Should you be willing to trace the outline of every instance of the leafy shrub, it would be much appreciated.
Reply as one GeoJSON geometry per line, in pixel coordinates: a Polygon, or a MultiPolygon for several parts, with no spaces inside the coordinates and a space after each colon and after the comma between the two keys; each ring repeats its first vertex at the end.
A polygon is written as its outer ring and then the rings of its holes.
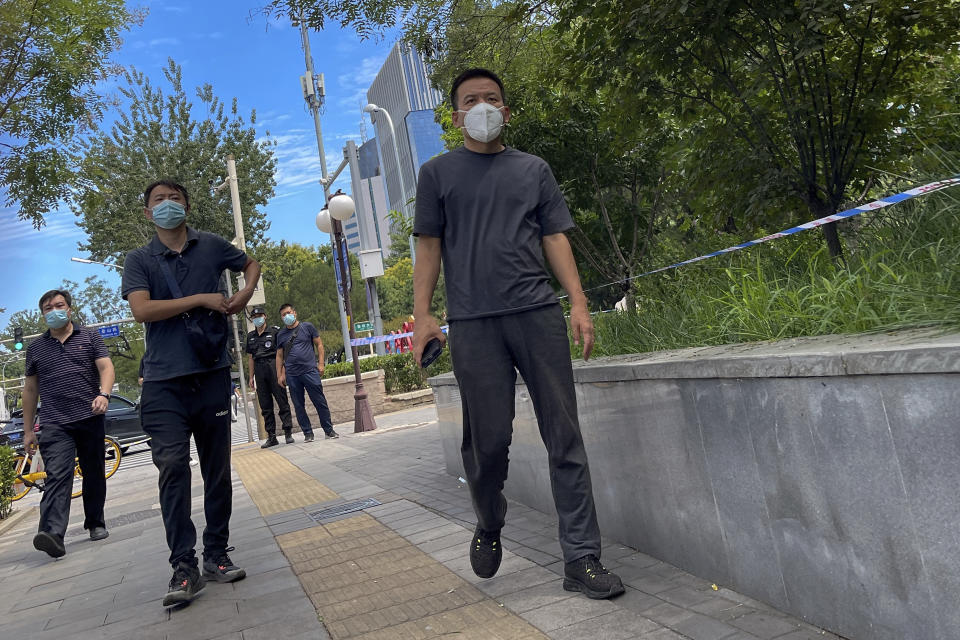
{"type": "Polygon", "coordinates": [[[14,456],[14,450],[6,446],[0,446],[0,519],[6,518],[12,512],[11,500],[13,493],[13,483],[15,479],[14,456]]]}
{"type": "MultiPolygon", "coordinates": [[[[411,353],[390,354],[382,356],[373,356],[365,358],[359,360],[361,373],[381,369],[385,370],[385,387],[388,394],[403,393],[427,387],[427,379],[432,376],[438,375],[452,370],[452,365],[449,348],[445,348],[438,359],[424,371],[416,364],[411,353]]],[[[343,362],[326,365],[324,372],[324,378],[353,375],[354,371],[353,362],[343,362]]]]}

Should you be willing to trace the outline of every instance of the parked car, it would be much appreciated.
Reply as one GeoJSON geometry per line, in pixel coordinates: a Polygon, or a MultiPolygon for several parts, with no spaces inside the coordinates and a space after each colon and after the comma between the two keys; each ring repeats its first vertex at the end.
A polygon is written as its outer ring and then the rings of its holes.
{"type": "MultiPolygon", "coordinates": [[[[112,395],[109,402],[105,423],[105,434],[116,439],[124,454],[131,445],[147,442],[149,438],[142,429],[139,404],[119,395],[112,395]]],[[[16,442],[22,447],[22,437],[23,425],[22,408],[13,412],[11,422],[3,425],[3,433],[11,437],[11,446],[16,442]]],[[[42,411],[42,406],[38,411],[38,418],[42,411]]]]}

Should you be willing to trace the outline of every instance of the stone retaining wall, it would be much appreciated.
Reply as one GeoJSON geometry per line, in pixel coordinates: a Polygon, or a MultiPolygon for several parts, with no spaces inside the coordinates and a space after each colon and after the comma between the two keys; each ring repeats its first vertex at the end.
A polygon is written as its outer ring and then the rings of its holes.
{"type": "MultiPolygon", "coordinates": [[[[697,575],[763,601],[854,640],[953,639],[960,637],[960,400],[960,336],[911,332],[888,335],[839,336],[684,350],[599,359],[574,367],[581,424],[590,464],[602,533],[697,575]]],[[[516,413],[507,495],[545,512],[553,512],[545,454],[526,389],[521,380],[516,389],[516,413]]],[[[462,476],[460,402],[455,379],[449,374],[432,378],[448,473],[462,476]]]]}

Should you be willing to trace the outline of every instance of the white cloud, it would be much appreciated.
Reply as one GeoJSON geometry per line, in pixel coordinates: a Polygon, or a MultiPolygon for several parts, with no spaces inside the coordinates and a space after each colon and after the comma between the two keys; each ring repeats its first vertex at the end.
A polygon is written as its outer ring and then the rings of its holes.
{"type": "Polygon", "coordinates": [[[153,47],[160,46],[177,46],[181,44],[179,38],[167,37],[162,37],[149,40],[149,46],[153,47]]]}
{"type": "Polygon", "coordinates": [[[352,73],[340,74],[337,79],[338,84],[341,89],[340,93],[345,96],[337,100],[337,105],[342,108],[354,108],[359,111],[367,102],[367,92],[387,57],[385,52],[383,55],[364,58],[352,73]]]}
{"type": "Polygon", "coordinates": [[[187,9],[185,7],[174,5],[167,5],[169,4],[161,6],[162,10],[173,13],[181,14],[186,13],[187,9]]]}

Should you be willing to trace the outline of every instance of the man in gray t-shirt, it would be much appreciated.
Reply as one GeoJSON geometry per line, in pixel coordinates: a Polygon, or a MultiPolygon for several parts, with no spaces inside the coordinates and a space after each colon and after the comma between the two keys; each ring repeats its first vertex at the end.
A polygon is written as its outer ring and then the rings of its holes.
{"type": "Polygon", "coordinates": [[[427,162],[419,171],[414,232],[419,237],[414,275],[414,357],[419,361],[429,339],[446,341],[429,309],[443,262],[454,371],[459,385],[463,410],[462,458],[478,522],[470,547],[471,567],[480,578],[495,576],[501,560],[500,531],[505,523],[506,503],[502,490],[506,478],[513,417],[516,374],[519,370],[530,392],[549,459],[552,488],[559,519],[559,539],[565,562],[564,589],[604,599],[624,592],[621,580],[600,564],[600,539],[587,460],[579,427],[566,324],[544,264],[544,254],[571,301],[570,324],[576,344],[583,340],[584,359],[589,358],[593,343],[593,327],[566,232],[575,225],[548,164],[540,158],[504,146],[500,134],[510,115],[500,78],[486,69],[469,69],[455,79],[451,93],[454,126],[464,128],[464,146],[427,162]]]}

